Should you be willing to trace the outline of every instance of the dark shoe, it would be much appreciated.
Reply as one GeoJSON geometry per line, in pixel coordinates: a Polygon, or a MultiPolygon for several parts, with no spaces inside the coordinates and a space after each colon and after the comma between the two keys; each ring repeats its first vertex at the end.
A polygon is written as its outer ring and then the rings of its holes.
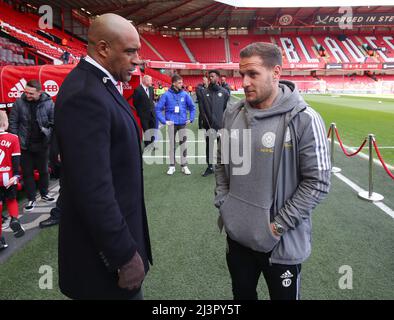
{"type": "Polygon", "coordinates": [[[55,200],[55,198],[51,197],[47,194],[47,195],[40,196],[42,197],[40,198],[44,201],[49,202],[54,202],[55,200]]]}
{"type": "Polygon", "coordinates": [[[21,237],[25,234],[25,230],[24,229],[17,218],[12,217],[10,223],[10,228],[11,228],[13,232],[15,237],[17,238],[21,237]]]}
{"type": "Polygon", "coordinates": [[[214,173],[213,168],[211,167],[207,167],[207,168],[203,174],[201,175],[204,177],[205,177],[209,175],[214,173]]]}
{"type": "Polygon", "coordinates": [[[8,219],[8,216],[6,216],[2,214],[2,224],[5,224],[8,219]]]}
{"type": "Polygon", "coordinates": [[[34,201],[30,201],[25,205],[24,210],[26,212],[28,212],[33,210],[36,204],[36,202],[34,201]]]}
{"type": "Polygon", "coordinates": [[[59,224],[59,219],[52,216],[49,217],[49,218],[45,220],[40,222],[39,224],[40,228],[44,228],[52,226],[59,224]]]}
{"type": "Polygon", "coordinates": [[[8,245],[5,241],[4,237],[0,237],[0,251],[7,248],[8,246],[8,245]]]}

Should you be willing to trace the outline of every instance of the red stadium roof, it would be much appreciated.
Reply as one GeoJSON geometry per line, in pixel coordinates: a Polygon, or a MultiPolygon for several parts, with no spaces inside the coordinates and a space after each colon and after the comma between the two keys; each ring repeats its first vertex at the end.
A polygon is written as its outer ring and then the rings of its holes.
{"type": "MultiPolygon", "coordinates": [[[[308,7],[286,8],[243,8],[237,7],[212,0],[178,0],[174,1],[152,0],[143,1],[135,0],[71,0],[67,1],[59,0],[32,0],[28,2],[34,6],[47,5],[58,7],[78,9],[83,14],[90,18],[104,13],[111,12],[121,15],[132,21],[137,26],[151,26],[158,29],[179,31],[188,28],[200,30],[205,30],[222,28],[226,29],[243,27],[250,30],[277,27],[287,28],[292,27],[319,26],[319,22],[331,20],[335,22],[335,16],[343,16],[346,12],[339,13],[340,7],[320,7],[316,8],[308,7]]],[[[363,17],[367,20],[367,15],[378,15],[377,19],[381,19],[383,23],[377,23],[376,25],[394,26],[394,6],[356,6],[352,8],[352,16],[363,17]]]]}

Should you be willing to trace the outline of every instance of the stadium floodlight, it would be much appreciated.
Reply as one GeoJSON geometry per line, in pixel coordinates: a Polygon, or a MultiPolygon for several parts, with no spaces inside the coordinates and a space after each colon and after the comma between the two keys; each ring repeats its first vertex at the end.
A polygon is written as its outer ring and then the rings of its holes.
{"type": "Polygon", "coordinates": [[[188,27],[184,29],[187,31],[190,31],[191,29],[192,28],[188,27]]]}
{"type": "Polygon", "coordinates": [[[210,30],[215,30],[215,28],[213,27],[211,27],[210,30]]]}
{"type": "Polygon", "coordinates": [[[200,30],[202,29],[198,27],[193,30],[200,30]]]}
{"type": "Polygon", "coordinates": [[[163,26],[163,28],[168,29],[168,26],[163,26]]]}
{"type": "MultiPolygon", "coordinates": [[[[275,8],[294,7],[294,1],[286,0],[278,0],[273,2],[269,2],[258,0],[215,0],[216,2],[220,2],[234,7],[241,8],[275,8]]],[[[323,0],[305,0],[301,3],[297,3],[297,7],[344,7],[367,6],[371,6],[371,0],[333,0],[329,1],[323,0]]],[[[373,6],[392,6],[394,1],[390,0],[377,0],[373,2],[373,6]]]]}
{"type": "Polygon", "coordinates": [[[171,27],[171,29],[176,30],[178,28],[174,27],[171,27]]]}
{"type": "Polygon", "coordinates": [[[237,27],[232,27],[229,29],[233,30],[237,30],[237,27]]]}
{"type": "Polygon", "coordinates": [[[147,23],[148,26],[152,26],[152,23],[147,23]]]}
{"type": "Polygon", "coordinates": [[[224,30],[226,28],[222,27],[217,28],[220,30],[224,30]]]}

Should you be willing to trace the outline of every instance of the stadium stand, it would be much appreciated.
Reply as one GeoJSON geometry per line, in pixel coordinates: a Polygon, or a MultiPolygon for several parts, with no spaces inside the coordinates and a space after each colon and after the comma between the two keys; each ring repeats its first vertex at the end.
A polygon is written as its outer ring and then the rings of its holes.
{"type": "Polygon", "coordinates": [[[24,51],[22,47],[18,44],[12,42],[8,39],[0,37],[0,66],[9,65],[26,65],[26,66],[35,64],[34,60],[30,59],[25,59],[23,55],[24,51]]]}
{"type": "Polygon", "coordinates": [[[243,48],[249,44],[255,42],[272,42],[270,36],[238,35],[231,35],[228,40],[229,42],[230,52],[231,58],[231,62],[238,63],[239,61],[239,54],[242,48],[243,48]]]}
{"type": "MultiPolygon", "coordinates": [[[[65,48],[59,45],[38,33],[37,34],[38,27],[37,29],[39,17],[31,14],[23,14],[13,9],[8,5],[0,1],[0,18],[2,21],[2,28],[10,35],[43,53],[57,59],[59,58],[65,48]]],[[[86,54],[86,45],[82,42],[75,38],[71,38],[68,34],[54,28],[51,29],[51,33],[55,34],[57,38],[66,38],[71,40],[67,42],[67,50],[76,58],[86,54]]]]}
{"type": "Polygon", "coordinates": [[[148,44],[145,39],[145,35],[141,35],[141,48],[139,53],[141,58],[141,59],[148,60],[161,61],[164,60],[160,57],[152,50],[151,45],[152,44],[148,44]]]}
{"type": "Polygon", "coordinates": [[[191,62],[189,58],[183,48],[179,40],[179,38],[175,37],[163,37],[162,35],[158,35],[144,34],[143,36],[150,44],[154,46],[157,51],[161,54],[166,61],[187,62],[191,62]]]}
{"type": "Polygon", "coordinates": [[[197,62],[204,63],[209,63],[207,62],[216,63],[227,63],[226,59],[224,39],[222,38],[184,38],[184,40],[190,50],[195,58],[197,62]]]}

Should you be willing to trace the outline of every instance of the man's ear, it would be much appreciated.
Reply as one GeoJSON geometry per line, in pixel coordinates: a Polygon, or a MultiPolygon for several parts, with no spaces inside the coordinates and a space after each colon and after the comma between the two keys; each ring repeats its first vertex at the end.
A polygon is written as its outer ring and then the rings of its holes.
{"type": "Polygon", "coordinates": [[[281,76],[282,71],[282,67],[279,65],[275,65],[273,69],[273,79],[277,81],[279,81],[279,80],[281,76]]]}
{"type": "Polygon", "coordinates": [[[110,48],[108,43],[104,40],[101,40],[97,42],[96,46],[96,50],[99,55],[106,58],[109,54],[109,50],[110,48]]]}

